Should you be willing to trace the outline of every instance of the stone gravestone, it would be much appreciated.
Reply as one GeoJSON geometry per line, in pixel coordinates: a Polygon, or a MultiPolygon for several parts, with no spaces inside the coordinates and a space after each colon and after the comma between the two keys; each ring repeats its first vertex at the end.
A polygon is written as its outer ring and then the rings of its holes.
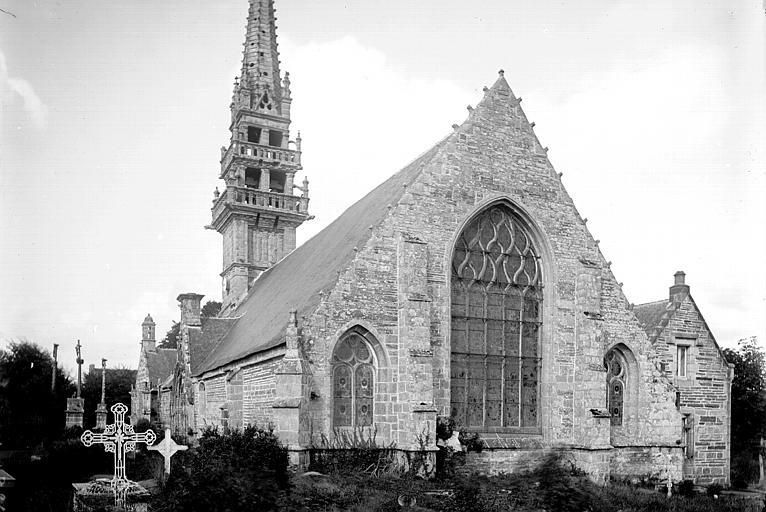
{"type": "Polygon", "coordinates": [[[93,510],[103,509],[109,502],[113,502],[116,509],[134,512],[147,512],[149,492],[140,485],[127,479],[126,474],[126,453],[134,451],[137,443],[153,444],[157,437],[151,429],[141,433],[136,433],[131,425],[125,423],[124,418],[128,409],[123,403],[118,403],[110,408],[115,418],[115,423],[107,425],[102,433],[94,433],[87,429],[80,438],[84,445],[89,447],[95,444],[103,444],[106,452],[112,452],[114,461],[114,476],[111,480],[101,479],[85,484],[74,484],[75,492],[73,506],[74,512],[89,512],[93,510]]]}

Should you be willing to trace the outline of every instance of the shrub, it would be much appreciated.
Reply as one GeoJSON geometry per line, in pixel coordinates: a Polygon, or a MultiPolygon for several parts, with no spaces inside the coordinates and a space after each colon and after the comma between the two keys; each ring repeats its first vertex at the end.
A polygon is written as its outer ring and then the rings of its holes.
{"type": "Polygon", "coordinates": [[[248,426],[244,431],[234,430],[224,436],[216,430],[210,429],[203,432],[197,448],[176,454],[173,459],[173,470],[160,495],[154,500],[152,509],[158,512],[181,510],[191,512],[202,511],[209,512],[235,510],[254,510],[263,511],[276,510],[279,502],[289,485],[288,462],[287,450],[280,444],[273,431],[248,426]]]}
{"type": "Polygon", "coordinates": [[[706,491],[708,496],[720,496],[722,491],[723,491],[723,486],[717,483],[713,483],[709,485],[708,486],[706,491]]]}
{"type": "Polygon", "coordinates": [[[677,493],[682,496],[686,497],[690,497],[695,495],[694,486],[694,481],[686,479],[680,482],[677,487],[677,493]]]}

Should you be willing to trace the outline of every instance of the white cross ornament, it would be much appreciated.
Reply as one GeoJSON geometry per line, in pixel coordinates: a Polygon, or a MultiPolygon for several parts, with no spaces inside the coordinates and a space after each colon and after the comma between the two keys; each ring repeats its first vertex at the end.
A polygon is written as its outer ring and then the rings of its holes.
{"type": "Polygon", "coordinates": [[[123,403],[117,403],[110,408],[115,418],[115,423],[107,425],[103,433],[94,433],[89,430],[84,431],[80,439],[86,447],[96,444],[103,444],[106,452],[112,452],[114,456],[114,477],[111,483],[115,493],[115,504],[124,504],[125,496],[131,482],[126,478],[125,459],[125,453],[135,450],[136,443],[145,443],[150,446],[156,439],[156,435],[151,429],[141,433],[136,433],[133,426],[125,423],[124,417],[128,409],[123,403]]]}
{"type": "Polygon", "coordinates": [[[156,451],[164,457],[165,467],[165,474],[170,475],[171,457],[178,451],[188,450],[188,446],[177,444],[171,437],[171,432],[169,428],[165,428],[165,438],[158,444],[147,448],[152,451],[156,451]]]}

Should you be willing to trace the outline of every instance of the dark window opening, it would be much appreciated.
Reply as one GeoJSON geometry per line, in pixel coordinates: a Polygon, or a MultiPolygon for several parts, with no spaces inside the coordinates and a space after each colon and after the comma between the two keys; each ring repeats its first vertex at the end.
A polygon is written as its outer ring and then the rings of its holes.
{"type": "Polygon", "coordinates": [[[260,143],[261,133],[262,132],[261,128],[249,126],[248,129],[247,138],[248,142],[256,143],[260,143]]]}
{"type": "Polygon", "coordinates": [[[261,170],[254,168],[247,168],[245,175],[245,186],[251,188],[259,188],[260,179],[261,175],[261,170]]]}
{"type": "Polygon", "coordinates": [[[282,172],[272,171],[270,175],[270,188],[272,192],[284,193],[285,189],[285,181],[286,175],[282,172]]]}
{"type": "Polygon", "coordinates": [[[269,145],[275,147],[281,147],[282,145],[283,134],[279,131],[271,130],[269,132],[269,145]]]}

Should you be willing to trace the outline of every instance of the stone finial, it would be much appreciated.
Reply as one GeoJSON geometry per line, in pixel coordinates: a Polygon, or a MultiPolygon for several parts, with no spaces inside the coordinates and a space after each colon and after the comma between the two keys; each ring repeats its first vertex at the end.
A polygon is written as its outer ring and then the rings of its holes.
{"type": "Polygon", "coordinates": [[[504,70],[502,69],[501,68],[498,72],[499,77],[504,77],[504,70]]]}
{"type": "Polygon", "coordinates": [[[213,194],[215,199],[218,199],[220,196],[220,192],[218,188],[219,187],[216,187],[213,194]]]}

